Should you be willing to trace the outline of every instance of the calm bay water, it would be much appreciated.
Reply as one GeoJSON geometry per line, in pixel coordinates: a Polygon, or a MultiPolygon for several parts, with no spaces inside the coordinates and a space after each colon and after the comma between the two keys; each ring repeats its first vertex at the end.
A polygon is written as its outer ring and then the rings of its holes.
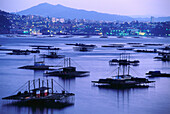
{"type": "MultiPolygon", "coordinates": [[[[0,42],[1,48],[10,49],[31,49],[30,45],[52,45],[61,49],[58,54],[63,54],[73,59],[73,65],[77,67],[78,70],[86,70],[90,71],[90,76],[86,77],[67,80],[62,79],[57,77],[52,77],[64,87],[71,92],[75,93],[75,105],[61,109],[34,108],[28,107],[6,106],[3,104],[7,103],[0,99],[0,114],[35,114],[44,113],[53,114],[57,113],[66,114],[92,114],[96,113],[101,114],[105,113],[109,114],[113,113],[118,114],[137,114],[135,113],[144,114],[169,114],[170,109],[170,78],[159,78],[149,79],[157,82],[151,85],[154,87],[145,88],[131,89],[120,90],[114,89],[99,88],[90,83],[93,80],[97,80],[100,78],[106,78],[117,74],[117,72],[113,72],[118,66],[109,66],[108,60],[115,58],[119,58],[119,54],[125,51],[119,51],[115,48],[102,48],[101,45],[105,45],[113,43],[123,43],[125,44],[130,42],[147,43],[157,43],[170,44],[170,38],[137,38],[139,39],[131,38],[118,38],[100,39],[96,37],[88,38],[81,38],[75,37],[66,39],[62,38],[20,38],[6,38],[1,35],[0,42]],[[65,43],[77,43],[94,44],[98,47],[91,52],[77,52],[73,51],[72,46],[65,45],[65,43]]],[[[10,95],[21,86],[29,80],[40,78],[45,78],[42,71],[35,71],[31,70],[17,69],[17,67],[33,64],[33,58],[34,54],[26,55],[6,55],[7,51],[0,51],[0,98],[10,95]]],[[[132,66],[132,70],[130,72],[132,75],[140,77],[145,77],[145,73],[151,70],[159,70],[162,72],[170,73],[170,62],[155,61],[153,58],[158,55],[154,53],[136,53],[132,51],[126,51],[128,53],[131,53],[131,60],[136,59],[140,60],[140,66],[132,66]]],[[[46,64],[56,65],[61,63],[62,59],[46,59],[46,64]]],[[[147,47],[143,47],[142,49],[152,49],[157,48],[162,46],[151,46],[147,47]]],[[[37,55],[37,60],[43,60],[37,55]]],[[[48,53],[44,49],[41,53],[48,53]]],[[[127,48],[130,45],[126,45],[127,48]]]]}

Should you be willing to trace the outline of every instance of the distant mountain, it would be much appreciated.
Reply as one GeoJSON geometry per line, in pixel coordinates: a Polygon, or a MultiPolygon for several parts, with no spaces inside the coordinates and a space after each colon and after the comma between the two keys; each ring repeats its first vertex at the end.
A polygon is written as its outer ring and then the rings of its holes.
{"type": "MultiPolygon", "coordinates": [[[[154,22],[161,22],[170,21],[170,16],[166,17],[156,17],[154,18],[154,22]]],[[[146,17],[147,18],[134,18],[135,20],[142,21],[148,21],[146,22],[151,21],[151,19],[146,17]]]]}
{"type": "Polygon", "coordinates": [[[161,17],[155,18],[156,23],[157,22],[159,22],[162,21],[160,22],[165,21],[170,21],[170,16],[166,17],[161,17]]]}
{"type": "Polygon", "coordinates": [[[126,16],[117,15],[111,14],[101,13],[93,11],[89,11],[76,9],[67,7],[60,5],[52,5],[47,3],[43,3],[38,5],[22,11],[18,12],[18,14],[25,15],[30,15],[28,14],[35,15],[47,16],[61,18],[73,19],[78,18],[76,19],[81,19],[98,20],[113,21],[117,20],[122,21],[132,21],[133,19],[133,18],[126,16]]]}

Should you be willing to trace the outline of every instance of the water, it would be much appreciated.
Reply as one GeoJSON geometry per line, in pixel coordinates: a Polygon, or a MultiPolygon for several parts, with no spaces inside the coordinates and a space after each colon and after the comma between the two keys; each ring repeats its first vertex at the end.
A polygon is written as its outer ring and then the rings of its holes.
{"type": "MultiPolygon", "coordinates": [[[[168,114],[170,110],[169,108],[170,106],[170,78],[155,78],[150,80],[156,80],[155,86],[147,88],[129,89],[122,90],[110,89],[99,88],[94,86],[91,83],[92,80],[97,80],[100,78],[106,78],[117,74],[117,71],[113,72],[118,66],[109,66],[108,61],[114,58],[119,58],[119,54],[125,51],[119,51],[115,48],[102,48],[101,45],[105,45],[113,43],[123,43],[125,44],[130,42],[151,43],[157,43],[170,44],[170,38],[141,38],[137,39],[133,38],[118,38],[100,39],[96,37],[88,38],[81,38],[75,37],[66,39],[62,38],[6,38],[1,36],[0,40],[1,48],[16,49],[31,49],[30,45],[53,45],[62,49],[59,52],[59,54],[63,54],[67,57],[70,57],[74,60],[73,65],[77,66],[78,70],[86,70],[90,71],[90,76],[81,78],[77,78],[68,80],[64,80],[57,77],[52,77],[69,91],[75,93],[75,103],[73,106],[67,107],[63,109],[35,108],[27,107],[7,106],[3,105],[7,102],[0,100],[0,114],[34,114],[45,113],[52,114],[56,113],[67,114],[91,114],[96,113],[101,114],[105,113],[109,114],[113,113],[120,114],[133,114],[137,113],[142,114],[168,114]],[[77,52],[73,51],[72,46],[65,45],[65,43],[79,43],[94,44],[98,46],[94,51],[90,52],[77,52]]],[[[6,55],[7,51],[0,51],[0,93],[0,98],[13,94],[22,85],[29,80],[40,78],[43,78],[43,72],[41,71],[26,70],[22,69],[17,69],[17,67],[33,64],[33,58],[34,54],[28,55],[6,55]]],[[[162,72],[170,73],[170,62],[155,61],[153,58],[158,54],[142,53],[136,53],[132,51],[127,51],[125,52],[131,53],[131,60],[136,59],[140,60],[140,66],[132,66],[132,70],[130,72],[132,75],[140,77],[145,77],[145,73],[151,70],[159,70],[162,72]]],[[[61,63],[62,59],[46,59],[46,64],[55,65],[61,63]]],[[[149,47],[144,47],[141,49],[153,49],[157,47],[151,46],[149,47]]],[[[37,54],[37,60],[43,60],[37,54]]],[[[48,53],[44,49],[41,53],[48,53]]]]}

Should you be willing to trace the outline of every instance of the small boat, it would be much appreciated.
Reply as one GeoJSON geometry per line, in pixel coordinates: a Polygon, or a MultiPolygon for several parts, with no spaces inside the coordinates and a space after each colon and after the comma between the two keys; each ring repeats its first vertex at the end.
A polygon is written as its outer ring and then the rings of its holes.
{"type": "Polygon", "coordinates": [[[64,67],[62,68],[57,69],[57,70],[52,71],[48,71],[44,74],[47,76],[56,76],[64,78],[69,78],[80,77],[89,76],[89,71],[78,71],[77,72],[76,67],[71,66],[71,59],[69,58],[64,58],[64,67]]]}
{"type": "Polygon", "coordinates": [[[119,66],[118,68],[118,75],[110,77],[111,78],[101,79],[97,80],[99,81],[92,81],[92,83],[97,84],[98,87],[114,88],[119,89],[124,88],[122,89],[129,88],[134,88],[145,87],[149,87],[149,85],[147,84],[152,83],[156,81],[149,81],[148,79],[144,78],[132,77],[134,76],[129,75],[129,68],[128,70],[128,74],[124,74],[124,68],[123,71],[123,75],[119,75],[119,66]]]}
{"type": "Polygon", "coordinates": [[[40,53],[40,50],[31,50],[25,49],[27,50],[14,49],[0,49],[2,51],[12,51],[12,53],[8,53],[6,54],[13,55],[29,55],[31,53],[40,53]]]}
{"type": "Polygon", "coordinates": [[[68,45],[81,46],[94,47],[98,47],[96,45],[90,44],[77,43],[67,43],[64,45],[68,45]]]}
{"type": "Polygon", "coordinates": [[[125,50],[130,51],[135,49],[133,48],[119,48],[116,50],[125,50]]]}
{"type": "Polygon", "coordinates": [[[94,47],[84,46],[77,46],[72,48],[74,49],[72,50],[76,51],[87,52],[95,50],[94,49],[94,47]]]}
{"type": "Polygon", "coordinates": [[[76,51],[83,51],[81,52],[93,51],[96,46],[97,45],[90,44],[90,45],[78,43],[77,44],[76,42],[75,47],[73,47],[73,50],[76,51]]]}
{"type": "Polygon", "coordinates": [[[55,46],[53,46],[41,45],[31,45],[29,46],[34,48],[32,49],[37,49],[37,50],[41,49],[44,50],[48,50],[52,48],[53,47],[55,46]]]}
{"type": "Polygon", "coordinates": [[[154,57],[154,59],[156,59],[164,61],[170,61],[170,54],[163,54],[162,56],[154,57]]]}
{"type": "Polygon", "coordinates": [[[6,53],[9,55],[30,55],[31,52],[23,50],[13,50],[12,53],[6,53]]]}
{"type": "Polygon", "coordinates": [[[137,43],[133,42],[135,43],[132,42],[131,43],[127,43],[127,44],[132,45],[140,45],[142,43],[137,43]]]}
{"type": "Polygon", "coordinates": [[[124,47],[124,45],[122,44],[111,44],[107,45],[103,45],[100,47],[124,47]]]}
{"type": "Polygon", "coordinates": [[[165,44],[145,44],[143,45],[150,46],[161,46],[165,44]]]}
{"type": "Polygon", "coordinates": [[[157,49],[152,50],[148,50],[144,49],[146,50],[142,50],[138,49],[140,50],[135,50],[133,51],[137,52],[150,53],[158,53],[157,49]]]}
{"type": "Polygon", "coordinates": [[[60,66],[46,65],[45,64],[45,60],[41,61],[36,61],[36,56],[34,56],[34,65],[28,65],[17,68],[20,69],[25,69],[38,70],[53,70],[52,67],[58,67],[60,66]]]}
{"type": "Polygon", "coordinates": [[[66,56],[64,55],[58,55],[57,52],[49,52],[49,54],[41,54],[40,56],[44,58],[64,58],[66,56]]]}
{"type": "Polygon", "coordinates": [[[130,54],[125,53],[121,53],[123,54],[120,54],[120,59],[113,59],[109,61],[109,65],[118,65],[116,64],[121,65],[129,65],[138,66],[140,61],[138,60],[130,60],[130,54]]]}
{"type": "Polygon", "coordinates": [[[51,83],[50,85],[50,80],[47,79],[45,80],[40,81],[40,79],[36,80],[34,80],[30,81],[30,80],[25,84],[21,87],[29,87],[25,89],[27,90],[23,92],[19,90],[17,94],[1,98],[4,100],[11,100],[12,102],[5,104],[8,105],[22,106],[33,107],[39,107],[56,108],[63,108],[72,105],[74,105],[74,98],[75,94],[67,91],[60,85],[55,81],[56,80],[51,79],[51,83]],[[54,92],[54,83],[58,84],[58,85],[63,88],[62,92],[54,92]],[[36,89],[36,85],[40,85],[37,87],[36,89]],[[45,85],[46,82],[46,87],[45,85]],[[42,86],[41,84],[42,82],[42,86]],[[49,86],[51,85],[51,87],[49,86]]]}
{"type": "Polygon", "coordinates": [[[61,48],[49,48],[48,50],[48,54],[41,54],[40,56],[44,58],[60,58],[58,59],[63,58],[66,56],[64,55],[59,55],[58,52],[60,49],[61,48]]]}
{"type": "Polygon", "coordinates": [[[40,53],[40,50],[36,49],[38,50],[30,50],[26,49],[28,50],[24,50],[31,53],[40,53]]]}
{"type": "Polygon", "coordinates": [[[161,71],[149,71],[149,72],[145,74],[150,76],[147,77],[170,77],[170,74],[165,73],[161,73],[161,71]]]}

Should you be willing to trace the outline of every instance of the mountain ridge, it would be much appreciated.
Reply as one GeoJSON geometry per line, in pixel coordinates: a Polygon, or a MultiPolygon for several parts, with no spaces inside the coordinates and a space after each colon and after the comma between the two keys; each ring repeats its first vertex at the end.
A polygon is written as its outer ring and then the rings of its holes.
{"type": "Polygon", "coordinates": [[[58,4],[59,5],[52,5],[47,3],[43,3],[41,4],[40,4],[36,6],[34,6],[25,10],[18,12],[16,13],[23,15],[28,15],[30,14],[34,15],[47,16],[59,18],[64,18],[75,19],[73,18],[81,19],[98,20],[112,21],[116,20],[123,21],[131,21],[134,19],[128,16],[125,16],[113,14],[102,13],[94,11],[88,11],[81,9],[77,9],[66,7],[62,5],[58,4]]]}
{"type": "MultiPolygon", "coordinates": [[[[46,17],[48,17],[46,16],[59,18],[74,19],[84,19],[100,21],[100,20],[107,21],[132,21],[136,20],[141,21],[150,21],[150,18],[144,17],[146,18],[134,18],[130,16],[120,15],[114,14],[102,13],[95,11],[87,11],[83,9],[77,9],[64,6],[59,4],[55,5],[54,5],[47,3],[42,3],[27,9],[17,12],[17,14],[26,15],[38,15],[46,17]]],[[[170,16],[166,16],[168,17],[156,17],[155,16],[154,21],[158,22],[161,21],[170,21],[170,16]]]]}

